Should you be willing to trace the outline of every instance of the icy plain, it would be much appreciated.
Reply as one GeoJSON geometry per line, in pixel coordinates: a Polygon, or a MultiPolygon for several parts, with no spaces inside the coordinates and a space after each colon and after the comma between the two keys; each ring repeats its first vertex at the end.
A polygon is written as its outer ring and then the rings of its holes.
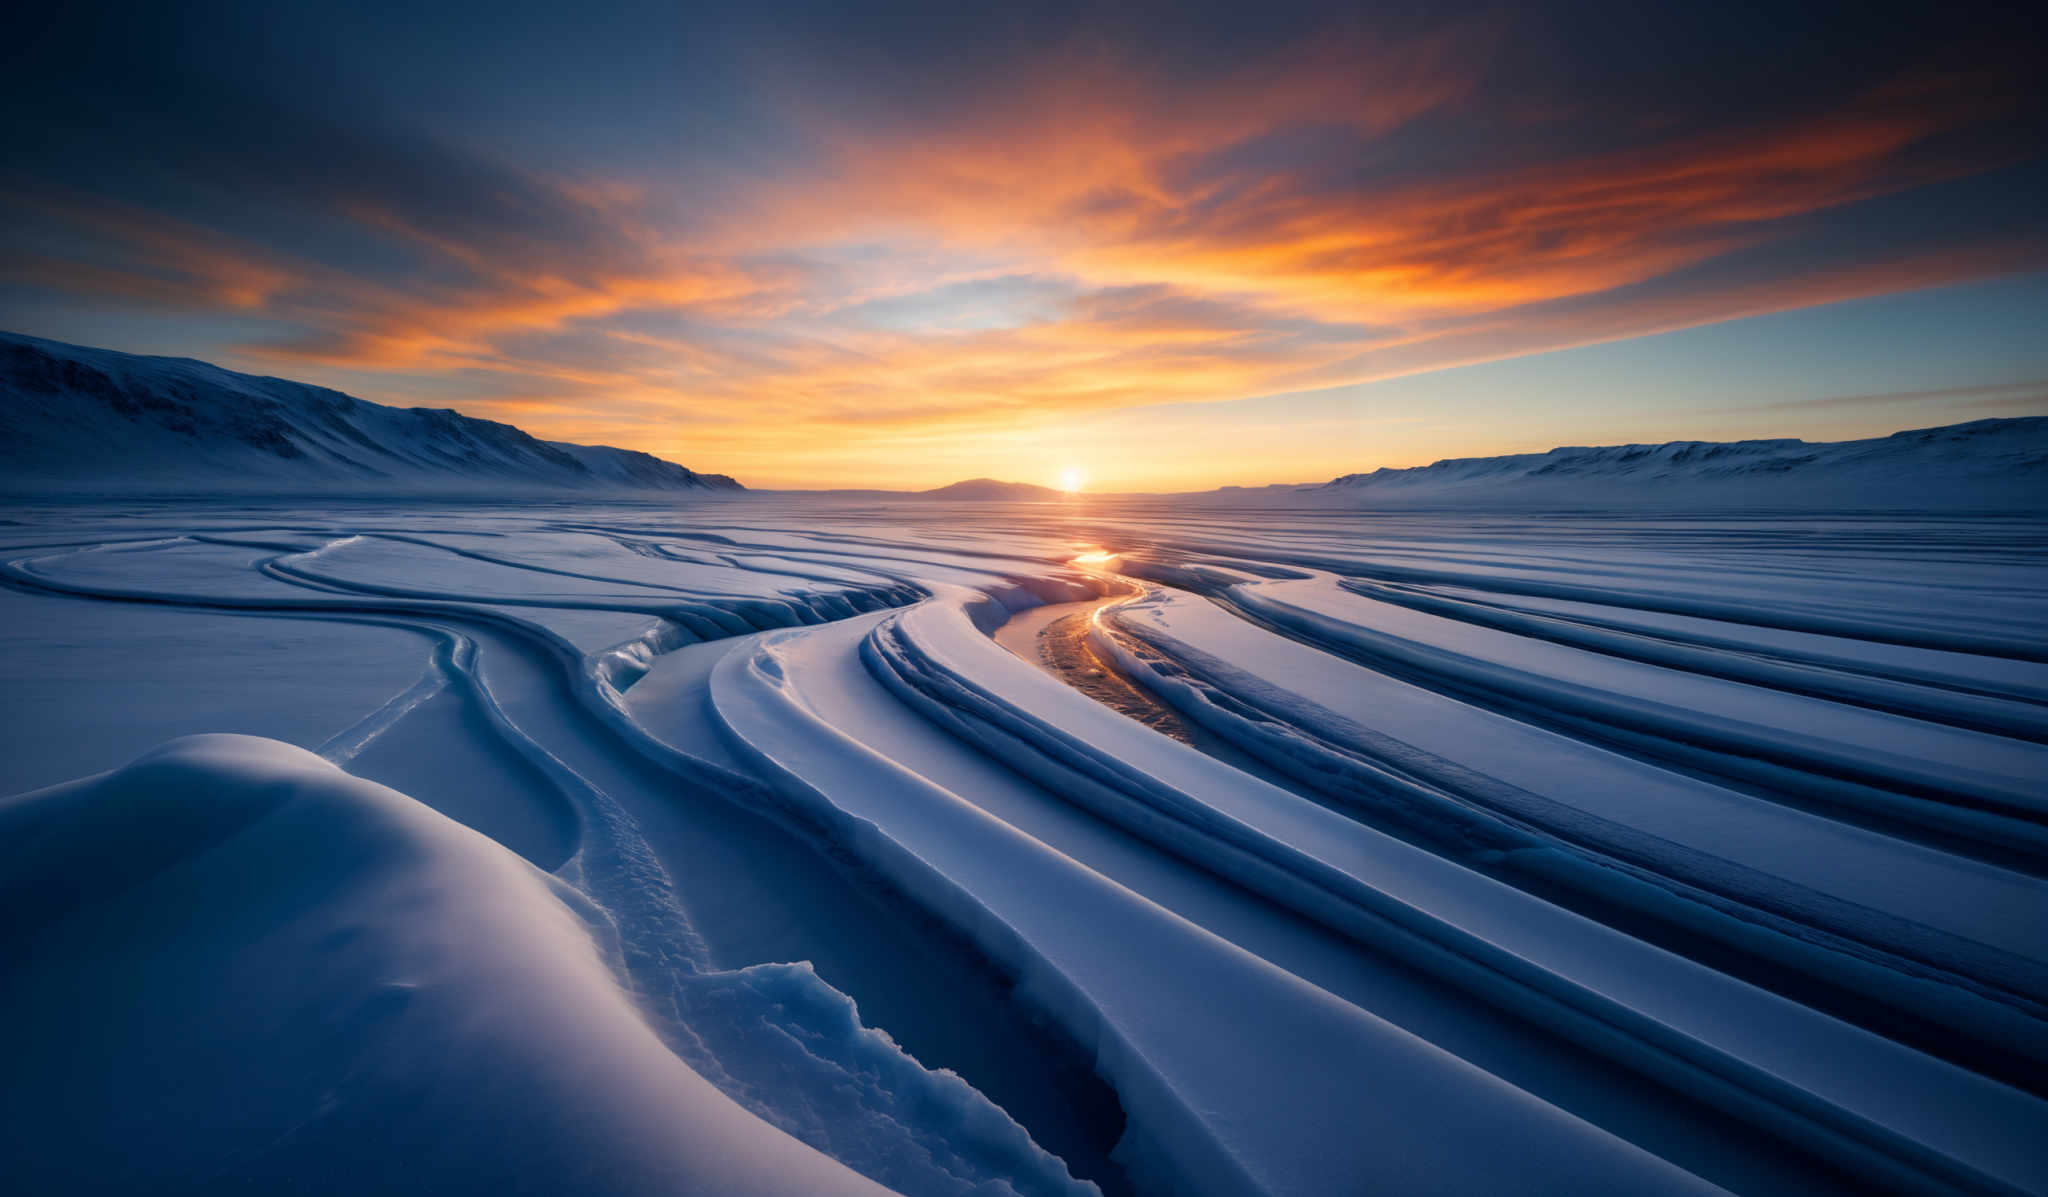
{"type": "Polygon", "coordinates": [[[306,1191],[1246,1194],[2048,1192],[2048,522],[2004,515],[1368,513],[1097,500],[969,503],[760,495],[658,502],[50,501],[0,511],[0,925],[0,1152],[21,1192],[306,1191]]]}

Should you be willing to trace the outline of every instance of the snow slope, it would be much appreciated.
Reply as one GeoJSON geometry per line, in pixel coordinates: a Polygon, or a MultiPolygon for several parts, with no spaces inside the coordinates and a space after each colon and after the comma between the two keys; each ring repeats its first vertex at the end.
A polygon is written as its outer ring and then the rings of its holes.
{"type": "Polygon", "coordinates": [[[698,473],[644,453],[614,448],[541,441],[512,426],[438,409],[385,407],[330,390],[279,379],[240,374],[193,360],[136,356],[0,332],[0,469],[8,491],[154,491],[449,491],[473,493],[572,488],[681,491],[741,489],[730,477],[698,473]]]}
{"type": "Polygon", "coordinates": [[[2041,508],[2048,505],[2048,417],[1982,420],[1855,441],[1816,443],[1787,439],[1555,448],[1543,453],[1443,460],[1421,468],[1384,468],[1289,491],[1304,502],[1365,506],[1479,506],[1533,503],[1556,507],[1644,504],[1665,508],[2041,508]]]}
{"type": "Polygon", "coordinates": [[[71,501],[0,509],[0,638],[6,663],[0,792],[37,791],[0,804],[0,1034],[22,1081],[0,1084],[0,1147],[41,1189],[139,1191],[306,1176],[340,1189],[460,1170],[517,1190],[884,1186],[900,1193],[2021,1193],[2047,1191],[2048,1087],[2048,526],[2016,515],[1371,513],[1120,501],[931,504],[920,498],[759,496],[745,505],[71,501]]]}

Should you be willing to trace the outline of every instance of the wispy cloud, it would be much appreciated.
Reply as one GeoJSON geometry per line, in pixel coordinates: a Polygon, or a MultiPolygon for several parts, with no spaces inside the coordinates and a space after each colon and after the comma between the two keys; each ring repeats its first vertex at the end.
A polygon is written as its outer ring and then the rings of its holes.
{"type": "Polygon", "coordinates": [[[1785,411],[1810,412],[1833,411],[1859,412],[1938,403],[1946,410],[1958,412],[2026,410],[2048,412],[2048,378],[1994,384],[1814,397],[1710,409],[1712,415],[1736,412],[1785,411]]]}
{"type": "Polygon", "coordinates": [[[893,97],[845,104],[832,88],[774,90],[766,102],[790,146],[757,171],[721,167],[711,206],[685,207],[661,176],[517,169],[444,140],[312,128],[321,159],[290,155],[281,137],[261,160],[218,162],[213,176],[178,179],[188,199],[156,203],[32,182],[10,189],[11,238],[0,272],[15,287],[118,304],[260,317],[238,360],[383,374],[391,397],[460,379],[469,405],[562,437],[605,437],[673,453],[679,444],[726,446],[745,463],[854,452],[884,436],[997,437],[1081,413],[1327,387],[2017,269],[2045,261],[2039,231],[1890,244],[1873,237],[1829,250],[1808,241],[1827,214],[2000,167],[2015,157],[2011,144],[1950,144],[2012,103],[1982,78],[1922,70],[1796,111],[1728,126],[1643,126],[1586,149],[1531,134],[1534,150],[1460,157],[1443,144],[1498,145],[1504,130],[1540,130],[1571,110],[1510,103],[1484,83],[1506,35],[1498,21],[1472,20],[1405,37],[1329,32],[1193,78],[1099,43],[1059,49],[934,108],[893,97]]]}

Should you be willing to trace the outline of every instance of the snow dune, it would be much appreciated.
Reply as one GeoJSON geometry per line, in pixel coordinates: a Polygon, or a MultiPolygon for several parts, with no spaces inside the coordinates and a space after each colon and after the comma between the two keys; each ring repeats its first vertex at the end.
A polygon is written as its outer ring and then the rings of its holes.
{"type": "Polygon", "coordinates": [[[34,1188],[143,1191],[302,1179],[337,1189],[450,1179],[518,1190],[979,1193],[2024,1192],[2048,1191],[2048,852],[2048,530],[2023,517],[1363,515],[1095,501],[960,505],[850,495],[729,505],[19,504],[0,526],[0,626],[12,668],[0,753],[0,835],[10,1076],[0,1142],[34,1188]],[[1047,603],[1082,614],[1086,656],[1043,654],[1010,621],[1047,603]],[[1186,743],[1097,700],[1080,669],[1105,670],[1186,743]]]}
{"type": "Polygon", "coordinates": [[[861,1194],[887,1191],[756,1119],[661,1047],[605,964],[603,915],[579,895],[489,841],[391,790],[351,777],[302,749],[245,736],[179,738],[111,773],[13,798],[0,808],[9,971],[1,996],[10,1060],[1,1141],[20,1192],[163,1191],[233,1185],[334,1192],[455,1187],[468,1191],[861,1194]]]}

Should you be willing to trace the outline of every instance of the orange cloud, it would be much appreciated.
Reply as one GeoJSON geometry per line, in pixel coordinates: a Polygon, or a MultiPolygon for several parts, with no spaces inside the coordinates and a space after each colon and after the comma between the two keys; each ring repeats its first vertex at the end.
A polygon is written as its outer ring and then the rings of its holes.
{"type": "Polygon", "coordinates": [[[1498,30],[1476,24],[1401,42],[1340,37],[1196,82],[1175,82],[1099,52],[1066,54],[942,113],[799,107],[789,112],[817,146],[801,170],[733,184],[724,209],[664,220],[660,189],[644,181],[516,178],[550,219],[478,233],[441,212],[429,219],[368,185],[328,198],[336,225],[407,258],[411,270],[373,272],[113,202],[61,197],[31,206],[99,248],[90,254],[43,253],[11,264],[15,282],[145,304],[260,314],[304,329],[304,336],[245,345],[244,356],[391,374],[395,399],[424,376],[466,377],[471,409],[511,416],[552,437],[615,440],[741,475],[777,462],[837,460],[918,436],[966,445],[1082,413],[1172,401],[1217,400],[1348,383],[2011,269],[2038,245],[1923,252],[1645,296],[1630,290],[1784,238],[1791,221],[1987,168],[1998,156],[1929,156],[1927,146],[1991,112],[1974,81],[1931,76],[1879,90],[1809,117],[1489,168],[1484,159],[1418,176],[1380,178],[1364,169],[1369,151],[1471,116],[1498,30]],[[948,320],[949,287],[999,287],[1006,277],[1032,280],[1029,302],[995,294],[982,320],[948,320]],[[923,317],[878,319],[872,304],[923,301],[923,317]]]}

